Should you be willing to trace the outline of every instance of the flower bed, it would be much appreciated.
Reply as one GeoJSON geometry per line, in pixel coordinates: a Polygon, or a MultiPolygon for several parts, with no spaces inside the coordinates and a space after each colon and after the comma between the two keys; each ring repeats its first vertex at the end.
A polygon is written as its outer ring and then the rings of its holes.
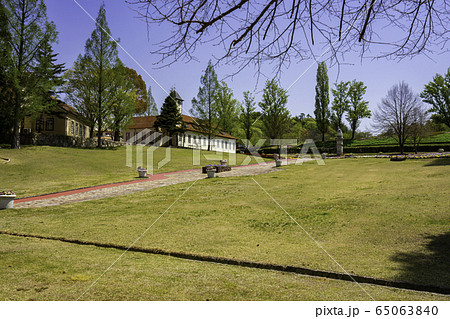
{"type": "Polygon", "coordinates": [[[0,191],[0,195],[14,195],[16,194],[12,191],[0,191]]]}
{"type": "Polygon", "coordinates": [[[227,171],[231,171],[231,167],[227,165],[209,165],[202,167],[202,173],[204,174],[208,173],[205,171],[209,168],[215,168],[217,174],[218,173],[227,171]]]}

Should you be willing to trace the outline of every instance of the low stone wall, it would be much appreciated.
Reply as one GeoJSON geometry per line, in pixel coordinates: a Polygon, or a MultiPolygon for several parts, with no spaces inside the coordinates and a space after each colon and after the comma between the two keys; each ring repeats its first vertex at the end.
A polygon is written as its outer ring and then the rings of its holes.
{"type": "MultiPolygon", "coordinates": [[[[37,134],[28,134],[21,136],[21,144],[28,145],[42,145],[64,147],[94,148],[97,147],[97,138],[87,138],[59,135],[37,134]]],[[[102,139],[102,147],[112,147],[121,146],[126,143],[109,140],[102,139]]]]}

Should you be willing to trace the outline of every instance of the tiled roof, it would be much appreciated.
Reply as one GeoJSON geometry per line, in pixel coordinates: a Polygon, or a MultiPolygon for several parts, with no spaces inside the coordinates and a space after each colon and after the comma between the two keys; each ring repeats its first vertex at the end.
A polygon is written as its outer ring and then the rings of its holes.
{"type": "Polygon", "coordinates": [[[51,113],[56,113],[71,114],[81,121],[88,125],[89,125],[89,123],[86,118],[73,107],[54,97],[50,97],[58,102],[57,103],[57,104],[51,107],[52,108],[48,111],[51,113]]]}
{"type": "MultiPolygon", "coordinates": [[[[133,117],[131,123],[128,129],[143,129],[147,128],[149,129],[153,128],[156,120],[156,116],[143,116],[139,117],[133,117]]],[[[206,134],[206,132],[200,129],[197,125],[200,121],[199,119],[186,115],[182,115],[182,119],[186,126],[186,130],[206,134]]],[[[237,139],[229,134],[222,131],[215,135],[221,137],[232,139],[237,139]]]]}

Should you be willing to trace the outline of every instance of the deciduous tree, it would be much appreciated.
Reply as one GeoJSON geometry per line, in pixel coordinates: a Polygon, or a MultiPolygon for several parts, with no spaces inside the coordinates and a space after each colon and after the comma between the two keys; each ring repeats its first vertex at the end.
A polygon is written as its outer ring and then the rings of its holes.
{"type": "Polygon", "coordinates": [[[411,132],[412,125],[415,121],[414,111],[420,105],[421,101],[418,95],[414,93],[410,87],[405,82],[401,82],[393,86],[388,92],[387,96],[381,100],[381,104],[378,105],[378,109],[375,113],[374,117],[375,123],[375,127],[386,132],[390,131],[393,132],[393,136],[399,144],[400,152],[402,155],[404,151],[404,145],[411,132]]]}
{"type": "Polygon", "coordinates": [[[332,93],[334,97],[331,108],[333,112],[332,115],[332,119],[331,124],[332,122],[333,127],[336,131],[340,128],[343,129],[343,124],[342,120],[345,112],[349,109],[349,94],[348,90],[351,82],[346,81],[342,81],[335,84],[335,89],[332,89],[332,93]]]}
{"type": "Polygon", "coordinates": [[[432,81],[427,84],[423,92],[421,92],[420,96],[423,100],[425,102],[431,105],[433,107],[429,110],[434,113],[433,119],[440,123],[443,123],[450,127],[450,66],[444,76],[437,74],[432,81]]]}
{"type": "Polygon", "coordinates": [[[356,131],[360,124],[360,120],[363,118],[371,118],[371,112],[368,107],[368,101],[363,101],[363,96],[365,93],[367,88],[363,83],[359,81],[353,80],[349,88],[348,95],[349,93],[349,105],[346,118],[350,124],[350,127],[352,131],[352,135],[351,139],[353,140],[355,136],[356,131]]]}
{"type": "Polygon", "coordinates": [[[281,139],[285,133],[287,133],[289,129],[291,121],[291,117],[289,111],[286,106],[288,98],[287,92],[279,86],[275,79],[267,80],[263,92],[262,101],[258,103],[262,111],[262,121],[264,125],[264,134],[271,139],[281,139]]]}
{"type": "Polygon", "coordinates": [[[239,102],[234,98],[232,90],[230,89],[224,81],[219,83],[218,89],[216,95],[215,101],[217,108],[218,120],[219,128],[224,131],[234,136],[238,127],[239,112],[240,110],[239,106],[239,102]]]}
{"type": "Polygon", "coordinates": [[[184,58],[189,59],[195,58],[195,51],[202,50],[202,44],[211,43],[224,48],[219,58],[238,65],[242,69],[252,62],[259,67],[267,60],[274,60],[278,71],[284,66],[288,67],[293,62],[314,58],[316,47],[325,45],[330,48],[329,52],[332,59],[340,59],[342,54],[356,51],[361,56],[399,58],[410,57],[433,49],[435,44],[444,49],[449,38],[448,28],[448,1],[419,1],[415,0],[393,1],[360,0],[328,1],[313,0],[307,1],[284,1],[280,0],[260,1],[240,0],[230,1],[178,0],[127,0],[128,3],[134,4],[153,31],[158,26],[171,31],[160,43],[159,49],[155,51],[161,54],[163,61],[177,61],[184,58]]]}

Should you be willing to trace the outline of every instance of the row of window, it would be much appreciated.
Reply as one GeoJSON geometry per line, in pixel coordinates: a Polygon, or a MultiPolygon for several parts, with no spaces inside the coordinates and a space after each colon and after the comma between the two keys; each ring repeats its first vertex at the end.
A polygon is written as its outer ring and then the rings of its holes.
{"type": "MultiPolygon", "coordinates": [[[[48,131],[53,131],[54,129],[54,118],[47,118],[45,122],[45,130],[48,131]]],[[[37,120],[36,121],[36,131],[39,132],[43,131],[44,129],[44,120],[39,119],[37,120]]]]}
{"type": "MultiPolygon", "coordinates": [[[[187,140],[188,144],[194,143],[193,144],[207,145],[207,140],[209,140],[205,137],[193,135],[192,138],[190,134],[187,134],[188,142],[187,140]]],[[[218,148],[222,147],[224,149],[228,149],[228,145],[232,151],[234,148],[234,144],[230,142],[229,144],[228,143],[228,141],[223,140],[219,140],[215,139],[217,140],[212,140],[212,145],[218,147],[218,148]]]]}
{"type": "Polygon", "coordinates": [[[85,137],[86,127],[76,122],[72,121],[71,122],[71,134],[74,136],[78,136],[85,137]]]}

